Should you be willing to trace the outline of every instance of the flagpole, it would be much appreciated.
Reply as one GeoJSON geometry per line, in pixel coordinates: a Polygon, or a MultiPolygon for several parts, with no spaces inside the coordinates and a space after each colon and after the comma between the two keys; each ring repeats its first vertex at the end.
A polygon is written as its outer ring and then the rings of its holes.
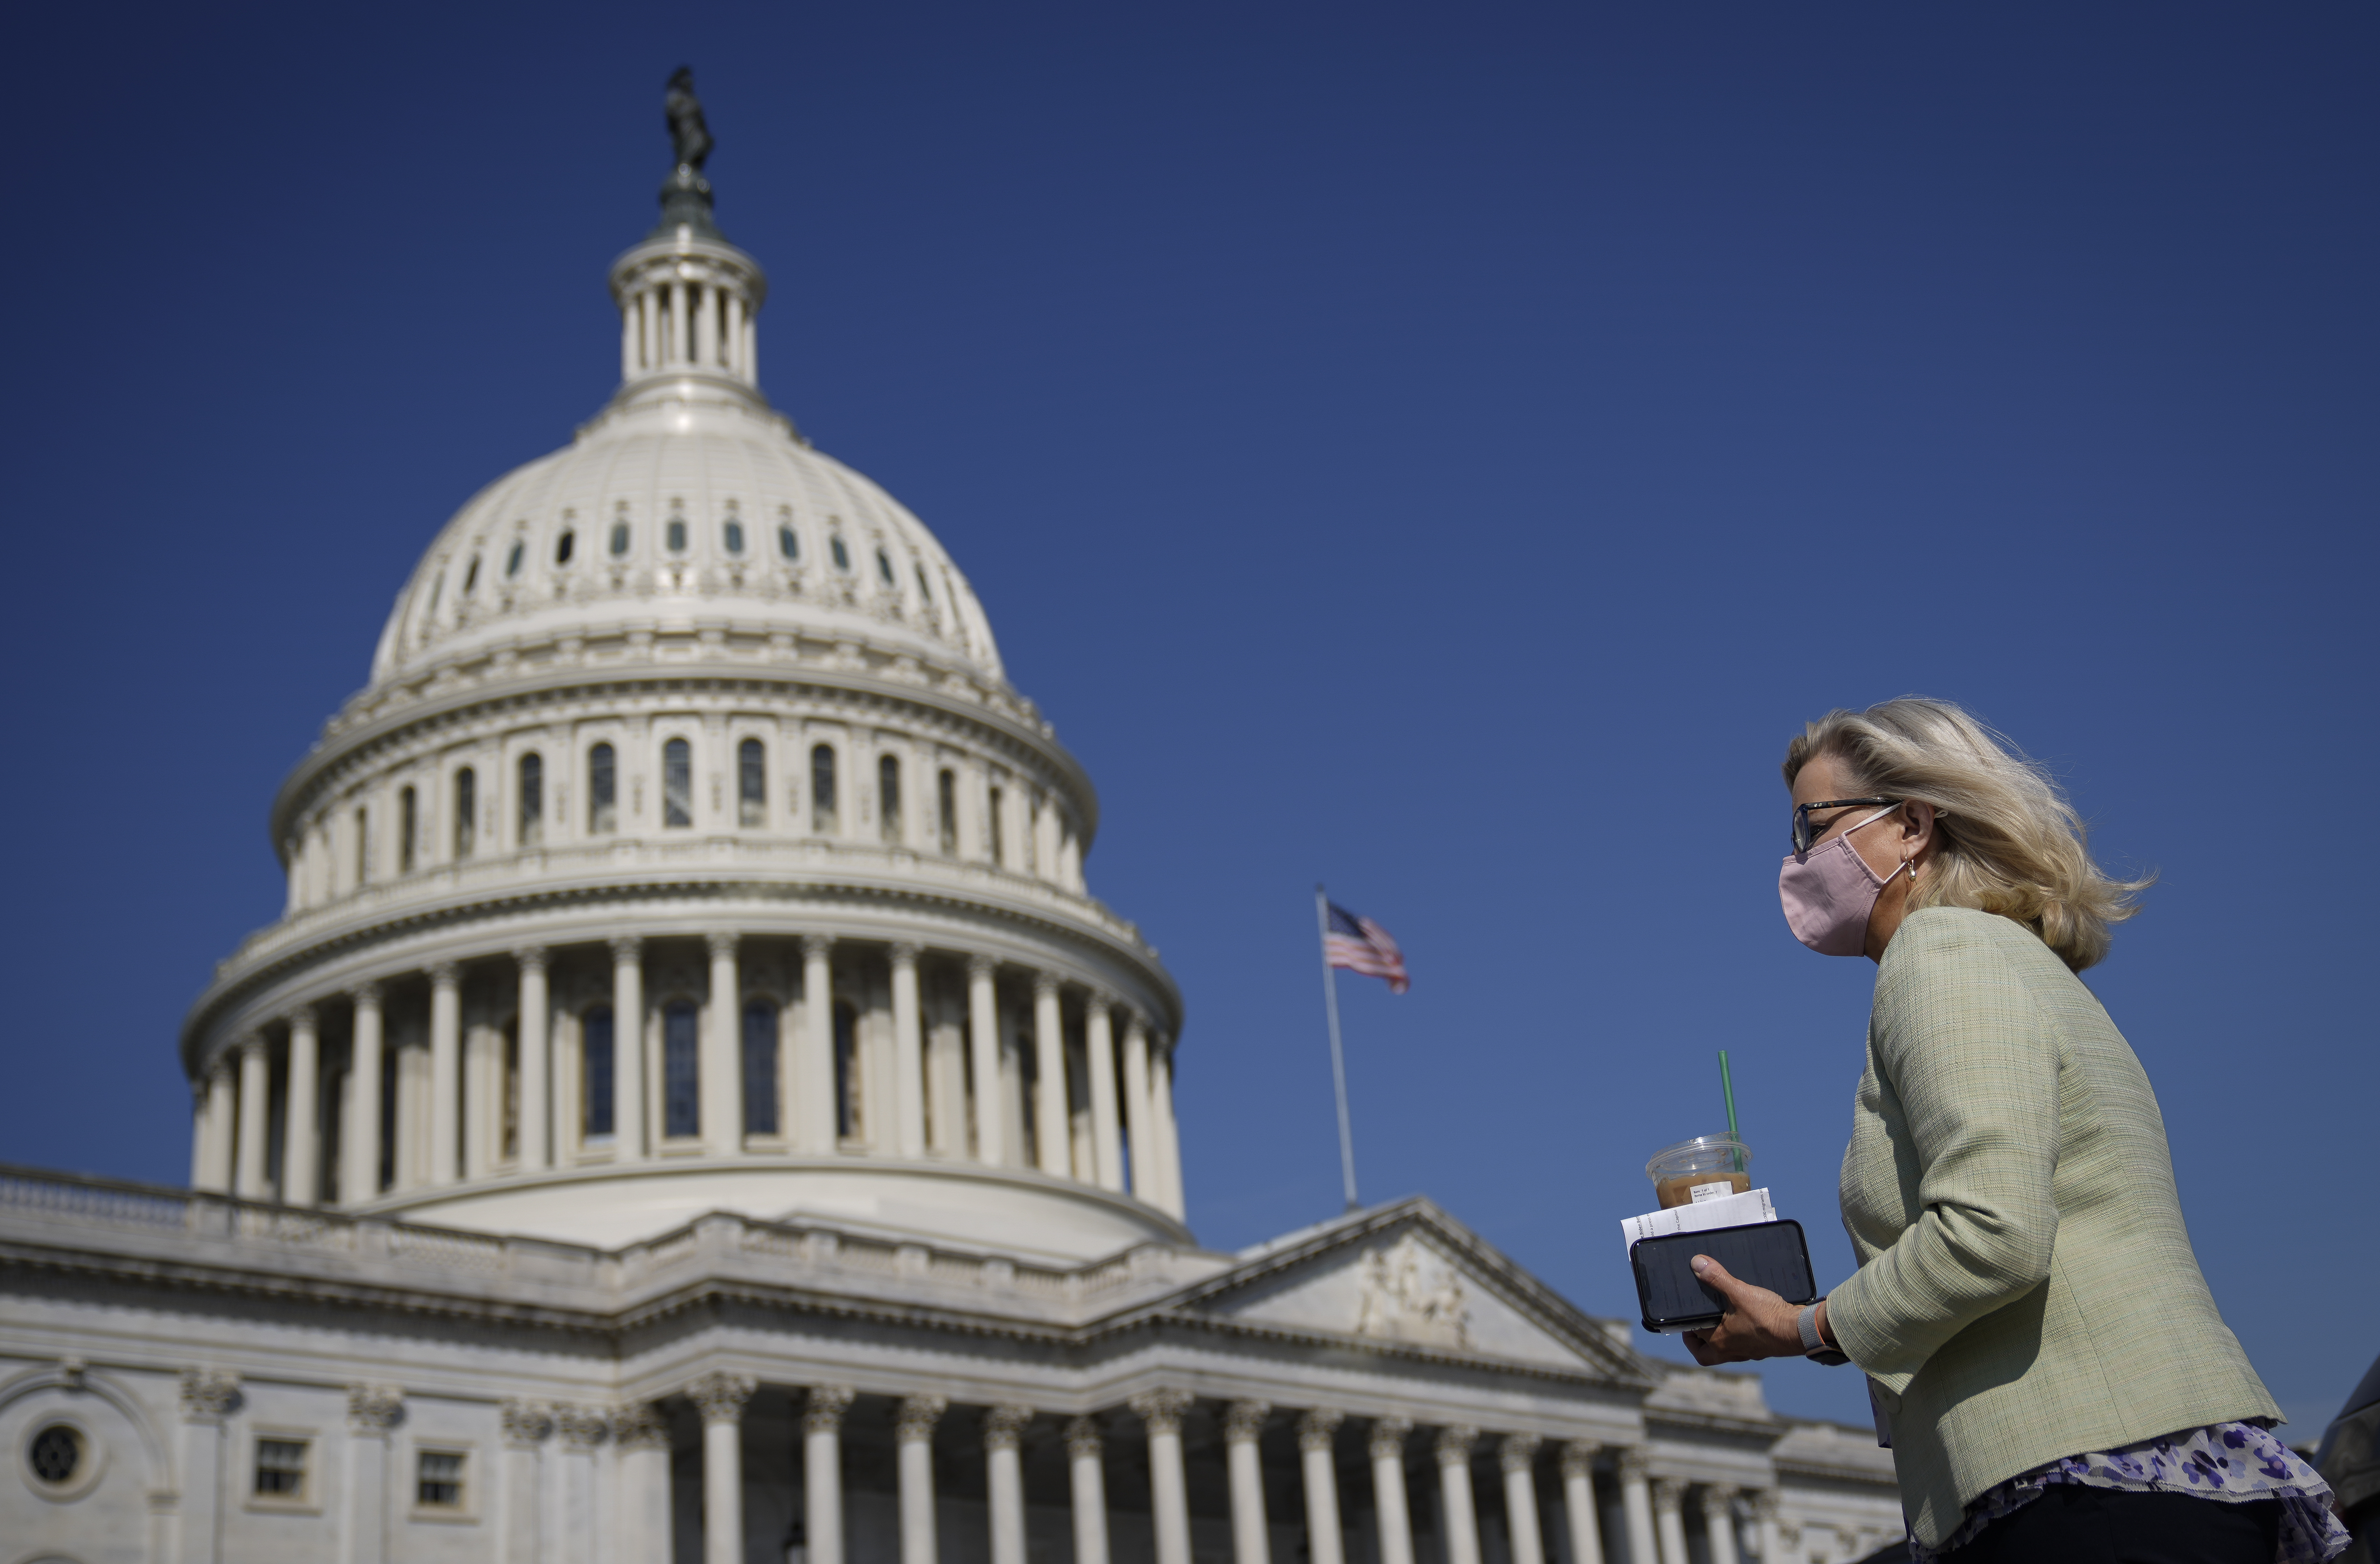
{"type": "Polygon", "coordinates": [[[1317,883],[1318,932],[1321,942],[1322,976],[1325,990],[1346,1210],[1360,1209],[1352,1146],[1352,1134],[1335,982],[1328,958],[1329,906],[1324,887],[1317,883]]]}

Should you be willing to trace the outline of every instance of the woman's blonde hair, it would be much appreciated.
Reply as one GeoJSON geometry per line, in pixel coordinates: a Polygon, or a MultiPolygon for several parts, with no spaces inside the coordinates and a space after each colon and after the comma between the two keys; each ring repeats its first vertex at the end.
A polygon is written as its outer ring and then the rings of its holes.
{"type": "Polygon", "coordinates": [[[1856,712],[1834,709],[1791,741],[1782,769],[1789,788],[1812,758],[1832,755],[1847,768],[1851,792],[1932,804],[1937,812],[1935,854],[1912,893],[1911,909],[1937,905],[1969,907],[2006,916],[2034,930],[2072,970],[2081,971],[2104,959],[2114,924],[2133,915],[2135,897],[2155,877],[2123,882],[2109,878],[2090,856],[2084,822],[2046,770],[1953,703],[1907,696],[1856,712]]]}

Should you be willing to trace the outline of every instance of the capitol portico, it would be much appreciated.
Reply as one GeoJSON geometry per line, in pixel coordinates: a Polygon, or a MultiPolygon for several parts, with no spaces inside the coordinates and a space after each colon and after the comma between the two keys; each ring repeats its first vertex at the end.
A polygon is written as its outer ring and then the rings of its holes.
{"type": "Polygon", "coordinates": [[[764,273],[714,222],[700,108],[681,80],[670,99],[679,154],[655,229],[613,264],[622,382],[568,446],[491,483],[437,533],[387,618],[365,687],[331,719],[273,806],[287,907],[222,964],[182,1030],[194,1120],[188,1190],[0,1169],[0,1561],[723,1564],[1842,1564],[1900,1534],[1888,1457],[1862,1431],[1777,1416],[1753,1376],[1682,1368],[1636,1352],[1627,1322],[1591,1319],[1424,1199],[1361,1210],[1232,1255],[1202,1249],[1190,1230],[1172,1085],[1185,1009],[1156,951],[1087,886],[1099,808],[1088,777],[1006,675],[982,604],[925,525],[871,482],[812,448],[759,389],[764,273]]]}

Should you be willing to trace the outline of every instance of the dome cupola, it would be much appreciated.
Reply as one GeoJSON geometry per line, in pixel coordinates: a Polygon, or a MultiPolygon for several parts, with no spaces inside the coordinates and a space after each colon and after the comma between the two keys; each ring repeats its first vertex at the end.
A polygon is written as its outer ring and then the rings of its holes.
{"type": "Polygon", "coordinates": [[[283,784],[272,822],[290,887],[286,913],[226,960],[186,1022],[182,1049],[198,1097],[193,1182],[254,1197],[405,1213],[416,1220],[616,1244],[720,1207],[770,1218],[807,1213],[932,1239],[1079,1258],[1184,1232],[1170,1085],[1181,998],[1139,931],[1090,895],[1083,872],[1099,807],[1088,779],[1037,709],[1007,684],[988,619],[960,569],[921,521],[874,483],[811,447],[760,392],[758,324],[767,279],[718,229],[704,165],[712,139],[684,71],[667,97],[675,153],[657,226],[610,271],[621,327],[621,385],[571,443],[483,488],[432,539],[383,628],[370,676],[283,784]]]}

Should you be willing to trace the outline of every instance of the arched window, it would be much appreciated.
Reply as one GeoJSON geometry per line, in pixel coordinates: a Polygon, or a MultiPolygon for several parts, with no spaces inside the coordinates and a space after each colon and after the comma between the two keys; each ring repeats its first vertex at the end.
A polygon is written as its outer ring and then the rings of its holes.
{"type": "Polygon", "coordinates": [[[994,786],[989,789],[988,827],[988,848],[990,858],[995,866],[1005,867],[1004,838],[1004,803],[1002,788],[994,786]]]}
{"type": "Polygon", "coordinates": [[[399,874],[411,873],[415,866],[419,807],[417,790],[409,785],[401,789],[398,799],[399,810],[397,851],[399,874]]]}
{"type": "Polygon", "coordinates": [[[518,573],[525,559],[525,540],[516,540],[509,551],[505,569],[506,577],[516,576],[518,573]]]}
{"type": "Polygon", "coordinates": [[[575,530],[566,529],[558,536],[555,547],[554,562],[557,565],[567,564],[572,557],[575,545],[575,530]]]}
{"type": "Polygon", "coordinates": [[[781,553],[785,560],[797,562],[801,556],[797,534],[790,524],[783,524],[778,530],[778,539],[781,553]]]}
{"type": "Polygon", "coordinates": [[[474,590],[480,565],[480,558],[475,554],[469,562],[461,590],[465,597],[470,596],[474,590]]]}
{"type": "Polygon", "coordinates": [[[850,1004],[838,1001],[833,1008],[833,1039],[836,1105],[836,1132],[839,1138],[856,1137],[862,1121],[856,1012],[850,1004]]]}
{"type": "Polygon", "coordinates": [[[879,548],[876,552],[876,559],[882,583],[889,588],[895,583],[896,576],[891,557],[885,550],[879,548]]]}
{"type": "Polygon", "coordinates": [[[741,555],[745,548],[745,533],[740,520],[729,519],[723,525],[723,540],[726,551],[731,554],[741,555]]]}
{"type": "Polygon", "coordinates": [[[922,600],[929,606],[933,603],[933,597],[926,571],[921,564],[916,569],[916,575],[922,600]]]}
{"type": "Polygon", "coordinates": [[[844,540],[837,534],[830,537],[830,551],[834,565],[838,570],[848,572],[851,567],[849,555],[844,540]]]}
{"type": "Polygon", "coordinates": [[[779,1009],[768,1000],[756,998],[745,1003],[742,1019],[745,1134],[771,1136],[779,1133],[778,1101],[779,1009]]]}
{"type": "Polygon", "coordinates": [[[468,857],[474,852],[476,810],[476,777],[473,768],[464,766],[455,774],[454,784],[455,813],[454,825],[454,851],[456,857],[468,857]]]}
{"type": "Polygon", "coordinates": [[[879,758],[880,818],[881,838],[886,842],[896,843],[902,840],[902,807],[901,766],[897,756],[884,755],[879,758]]]}
{"type": "Polygon", "coordinates": [[[810,756],[813,816],[813,831],[820,834],[831,834],[838,829],[835,753],[830,745],[820,744],[814,746],[810,756]]]}
{"type": "Polygon", "coordinates": [[[700,1134],[698,1008],[688,1000],[677,1000],[663,1008],[663,1080],[664,1135],[671,1137],[687,1137],[700,1134]]]}
{"type": "Polygon", "coordinates": [[[946,855],[954,855],[957,850],[957,828],[954,771],[943,768],[937,776],[937,820],[941,849],[946,855]]]}
{"type": "Polygon", "coordinates": [[[674,553],[682,553],[686,548],[686,527],[683,518],[673,516],[667,524],[665,537],[667,550],[674,553]]]}
{"type": "Polygon", "coordinates": [[[517,833],[519,845],[526,846],[536,845],[541,838],[542,806],[542,758],[536,751],[521,755],[517,763],[517,833]]]}
{"type": "Polygon", "coordinates": [[[738,780],[739,824],[748,828],[760,827],[765,819],[766,777],[765,747],[759,739],[747,738],[738,745],[738,780]]]}
{"type": "Polygon", "coordinates": [[[609,552],[613,557],[624,556],[628,552],[631,540],[631,530],[628,523],[624,520],[614,523],[611,529],[609,540],[609,552]]]}
{"type": "Polygon", "coordinates": [[[359,806],[354,811],[353,819],[355,850],[354,858],[355,885],[360,887],[369,881],[372,866],[371,861],[369,815],[367,809],[359,806]]]}
{"type": "Polygon", "coordinates": [[[614,1063],[615,1054],[613,1012],[608,1007],[597,1007],[585,1012],[581,1022],[582,1137],[591,1140],[614,1134],[614,1063]]]}
{"type": "Polygon", "coordinates": [[[616,767],[614,748],[610,743],[597,743],[589,751],[589,823],[591,833],[609,833],[616,829],[616,767]]]}
{"type": "Polygon", "coordinates": [[[684,828],[691,826],[692,794],[690,748],[688,742],[681,737],[667,740],[663,747],[663,823],[665,827],[684,828]]]}

